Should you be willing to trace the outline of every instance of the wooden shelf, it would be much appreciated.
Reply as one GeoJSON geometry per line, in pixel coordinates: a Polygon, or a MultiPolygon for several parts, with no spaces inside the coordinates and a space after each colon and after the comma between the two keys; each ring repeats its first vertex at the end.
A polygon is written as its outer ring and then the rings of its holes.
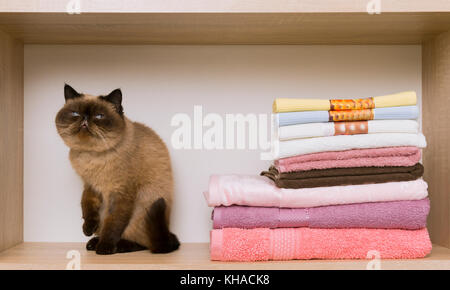
{"type": "Polygon", "coordinates": [[[36,44],[417,44],[422,43],[441,33],[450,30],[450,0],[399,0],[382,2],[380,14],[369,15],[367,11],[368,0],[263,0],[259,1],[237,0],[218,1],[202,0],[136,0],[131,2],[124,0],[96,1],[83,1],[80,10],[81,14],[68,14],[66,7],[68,1],[41,0],[0,1],[0,29],[25,43],[36,44]]]}
{"type": "MultiPolygon", "coordinates": [[[[241,263],[211,262],[209,256],[209,244],[204,243],[194,244],[183,244],[178,251],[164,255],[156,255],[146,251],[106,256],[99,256],[92,252],[86,251],[83,243],[24,243],[0,253],[0,269],[64,269],[69,261],[66,257],[67,251],[76,250],[81,253],[81,269],[221,269],[225,270],[246,269],[352,269],[365,269],[368,261],[362,260],[349,260],[327,261],[320,260],[302,261],[278,261],[247,263],[241,263]]],[[[406,260],[381,260],[381,269],[450,269],[450,249],[434,245],[432,253],[424,259],[406,260]]]]}
{"type": "MultiPolygon", "coordinates": [[[[186,12],[304,12],[318,12],[322,13],[339,12],[366,12],[367,0],[299,0],[295,1],[289,0],[261,0],[257,1],[241,0],[214,1],[208,0],[136,0],[132,1],[124,0],[110,0],[106,1],[82,1],[82,12],[186,12]]],[[[446,0],[396,0],[394,1],[383,1],[382,6],[382,12],[418,12],[441,11],[450,11],[450,2],[446,0]]],[[[11,12],[66,12],[67,1],[42,0],[38,1],[32,0],[23,0],[19,1],[0,1],[0,11],[11,12]]]]}
{"type": "MultiPolygon", "coordinates": [[[[369,15],[366,10],[367,0],[232,0],[222,1],[200,0],[138,0],[82,1],[81,14],[70,15],[66,13],[66,1],[42,0],[22,0],[18,1],[0,1],[0,110],[0,131],[7,137],[0,144],[0,152],[8,152],[0,157],[0,166],[7,174],[0,178],[0,250],[10,248],[0,253],[0,269],[64,269],[68,261],[66,252],[73,249],[81,252],[82,269],[365,269],[368,261],[300,261],[245,263],[210,262],[208,244],[184,244],[179,251],[166,255],[153,255],[147,252],[99,256],[85,250],[82,243],[23,243],[9,248],[23,240],[23,70],[24,44],[189,44],[271,44],[275,45],[298,44],[349,44],[354,45],[383,44],[423,44],[423,127],[429,146],[424,154],[425,178],[428,182],[432,207],[429,224],[432,241],[450,247],[449,179],[446,174],[449,170],[450,118],[447,112],[450,108],[450,0],[408,0],[382,1],[381,15],[369,15]]],[[[382,260],[382,269],[450,269],[450,249],[435,245],[430,257],[416,260],[382,260]]]]}
{"type": "Polygon", "coordinates": [[[323,10],[319,12],[266,12],[260,13],[236,12],[200,12],[190,13],[186,12],[148,13],[84,13],[77,15],[44,12],[22,13],[0,12],[0,29],[26,44],[195,44],[271,44],[275,45],[294,44],[421,44],[450,29],[450,11],[438,12],[384,12],[378,15],[370,15],[365,12],[349,12],[329,13],[323,10]]]}

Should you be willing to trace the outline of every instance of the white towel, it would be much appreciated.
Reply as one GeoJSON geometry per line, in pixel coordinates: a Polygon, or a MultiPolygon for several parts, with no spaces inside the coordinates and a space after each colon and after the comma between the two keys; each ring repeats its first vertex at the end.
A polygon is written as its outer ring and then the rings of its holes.
{"type": "Polygon", "coordinates": [[[375,134],[345,135],[312,138],[298,139],[283,141],[275,140],[272,144],[272,149],[273,159],[277,159],[306,154],[331,151],[339,151],[357,149],[380,148],[385,147],[408,146],[413,146],[421,148],[426,148],[426,141],[424,135],[420,133],[416,134],[404,133],[377,133],[375,134]]]}
{"type": "Polygon", "coordinates": [[[276,134],[279,140],[286,140],[306,138],[317,137],[322,137],[338,135],[343,135],[342,133],[346,131],[346,127],[354,126],[357,131],[367,132],[368,134],[381,133],[409,133],[414,134],[419,133],[419,125],[417,121],[413,120],[373,120],[369,121],[349,122],[337,122],[317,123],[301,124],[278,127],[274,127],[278,131],[276,134]]]}

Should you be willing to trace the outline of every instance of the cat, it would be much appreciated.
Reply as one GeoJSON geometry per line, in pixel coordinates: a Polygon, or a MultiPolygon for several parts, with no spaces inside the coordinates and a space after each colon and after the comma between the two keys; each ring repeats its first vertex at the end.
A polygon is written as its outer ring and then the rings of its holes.
{"type": "Polygon", "coordinates": [[[153,253],[167,253],[178,249],[179,245],[178,237],[169,231],[169,220],[173,191],[173,180],[169,153],[165,144],[153,130],[140,123],[130,121],[124,114],[122,104],[122,93],[119,88],[104,96],[95,96],[79,93],[66,83],[64,87],[65,104],[56,115],[55,120],[57,131],[65,143],[70,149],[69,158],[73,168],[84,182],[81,205],[84,222],[83,231],[86,236],[95,236],[86,243],[86,249],[101,255],[136,251],[148,249],[153,253]]]}

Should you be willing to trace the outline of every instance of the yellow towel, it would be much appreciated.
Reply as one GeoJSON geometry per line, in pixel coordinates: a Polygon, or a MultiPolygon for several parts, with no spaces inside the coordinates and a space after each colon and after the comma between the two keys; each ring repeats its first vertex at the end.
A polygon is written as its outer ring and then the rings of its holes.
{"type": "Polygon", "coordinates": [[[409,91],[407,92],[403,92],[384,96],[380,96],[374,97],[374,101],[376,109],[377,108],[387,107],[404,106],[409,106],[416,105],[417,103],[417,97],[415,92],[413,91],[409,91]]]}
{"type": "Polygon", "coordinates": [[[300,99],[280,98],[276,98],[273,104],[273,112],[276,113],[284,112],[305,111],[328,111],[330,108],[330,101],[323,99],[300,99]]]}
{"type": "Polygon", "coordinates": [[[333,100],[315,99],[301,99],[279,98],[275,99],[273,106],[273,112],[276,113],[288,112],[305,111],[327,111],[331,110],[331,105],[333,102],[333,110],[354,109],[367,109],[388,107],[417,105],[417,97],[415,91],[408,91],[394,94],[364,99],[333,100]],[[339,106],[341,108],[335,108],[339,106]]]}

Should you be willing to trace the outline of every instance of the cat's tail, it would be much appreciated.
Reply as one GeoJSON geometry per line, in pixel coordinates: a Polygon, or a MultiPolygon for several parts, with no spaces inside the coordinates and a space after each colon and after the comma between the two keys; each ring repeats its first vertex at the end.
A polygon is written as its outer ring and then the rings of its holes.
{"type": "Polygon", "coordinates": [[[159,198],[159,199],[155,201],[147,212],[147,221],[149,237],[151,246],[149,250],[153,253],[168,253],[176,250],[179,248],[180,244],[176,235],[170,232],[169,229],[166,218],[166,211],[167,207],[166,202],[163,198],[159,198]]]}

